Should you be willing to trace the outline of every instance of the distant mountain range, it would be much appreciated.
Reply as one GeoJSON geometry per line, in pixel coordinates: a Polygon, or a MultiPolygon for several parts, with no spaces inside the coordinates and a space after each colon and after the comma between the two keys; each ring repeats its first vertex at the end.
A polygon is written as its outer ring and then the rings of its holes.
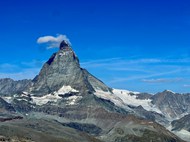
{"type": "Polygon", "coordinates": [[[11,79],[0,79],[0,139],[7,141],[11,141],[15,140],[19,141],[38,142],[51,142],[55,141],[80,142],[154,142],[190,142],[190,94],[181,94],[166,90],[160,93],[154,95],[146,93],[133,92],[125,90],[114,89],[109,87],[86,70],[80,67],[79,59],[66,41],[63,41],[58,52],[53,54],[47,62],[43,66],[39,74],[32,80],[25,80],[15,81],[11,79]]]}

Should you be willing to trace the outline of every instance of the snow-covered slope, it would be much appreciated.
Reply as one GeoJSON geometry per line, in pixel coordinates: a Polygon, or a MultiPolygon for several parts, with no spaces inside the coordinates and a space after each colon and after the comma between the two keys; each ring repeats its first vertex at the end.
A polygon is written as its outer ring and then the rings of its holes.
{"type": "MultiPolygon", "coordinates": [[[[32,94],[30,94],[27,92],[21,92],[23,93],[16,95],[11,96],[13,97],[2,97],[6,102],[10,103],[15,99],[19,101],[26,101],[31,103],[32,104],[39,105],[39,106],[49,103],[47,102],[55,103],[59,100],[61,100],[63,96],[69,93],[76,93],[80,92],[74,89],[70,86],[64,86],[59,89],[59,90],[49,94],[42,96],[36,96],[32,94]]],[[[66,99],[68,103],[68,105],[73,105],[75,104],[77,100],[81,98],[81,96],[71,95],[73,96],[68,96],[66,99]]]]}
{"type": "Polygon", "coordinates": [[[124,107],[129,106],[133,106],[137,107],[138,106],[142,106],[145,110],[150,111],[154,111],[158,113],[162,114],[162,113],[157,107],[152,104],[150,99],[139,99],[137,98],[137,94],[139,94],[138,92],[134,92],[126,90],[114,89],[111,91],[114,93],[109,92],[105,92],[101,90],[96,90],[95,95],[100,98],[107,99],[105,100],[110,100],[112,102],[116,105],[120,107],[126,108],[124,107]]]}
{"type": "Polygon", "coordinates": [[[179,131],[174,131],[174,135],[175,134],[187,142],[190,142],[190,132],[186,130],[183,129],[179,131]]]}
{"type": "MultiPolygon", "coordinates": [[[[36,103],[36,105],[41,105],[45,104],[49,102],[56,102],[60,99],[63,98],[59,96],[62,95],[64,96],[64,94],[72,92],[78,92],[78,91],[74,89],[70,86],[64,86],[62,87],[57,91],[53,92],[55,93],[45,95],[45,96],[38,97],[34,96],[31,97],[34,103],[36,103]]],[[[72,96],[68,97],[68,100],[72,101],[69,103],[70,105],[74,104],[74,103],[78,97],[76,96],[72,96]]]]}

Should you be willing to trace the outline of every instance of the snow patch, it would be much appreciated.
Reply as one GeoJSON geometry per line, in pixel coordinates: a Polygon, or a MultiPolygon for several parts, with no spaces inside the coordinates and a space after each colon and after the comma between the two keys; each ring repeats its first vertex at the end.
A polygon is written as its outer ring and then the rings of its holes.
{"type": "Polygon", "coordinates": [[[82,97],[83,96],[79,96],[73,95],[75,96],[71,96],[67,98],[68,102],[68,105],[72,105],[76,104],[77,100],[81,99],[82,97]]]}
{"type": "Polygon", "coordinates": [[[20,101],[24,101],[28,102],[28,100],[24,98],[19,98],[16,100],[20,101]]]}
{"type": "Polygon", "coordinates": [[[102,90],[94,90],[97,92],[93,93],[98,97],[106,100],[110,100],[112,102],[116,105],[120,107],[124,106],[125,105],[121,98],[118,97],[114,95],[110,92],[105,92],[102,90]]]}
{"type": "Polygon", "coordinates": [[[80,92],[74,89],[70,86],[64,86],[61,88],[56,92],[54,93],[63,94],[71,92],[80,92]]]}
{"type": "Polygon", "coordinates": [[[167,129],[179,137],[187,142],[190,142],[190,132],[186,130],[182,129],[179,131],[172,131],[172,127],[173,129],[172,125],[169,125],[167,128],[167,129]]]}
{"type": "MultiPolygon", "coordinates": [[[[154,111],[161,114],[163,113],[150,102],[153,100],[147,99],[143,99],[145,100],[139,99],[138,100],[136,95],[130,95],[130,93],[136,94],[135,93],[128,91],[116,89],[113,89],[113,91],[114,95],[115,95],[121,99],[122,99],[125,104],[133,106],[137,106],[136,107],[141,105],[145,110],[150,111],[154,111]]],[[[136,93],[137,95],[137,92],[136,93]]]]}
{"type": "Polygon", "coordinates": [[[56,101],[62,98],[57,95],[59,94],[50,94],[40,97],[36,97],[32,96],[33,102],[37,104],[35,105],[43,105],[49,102],[58,102],[56,101]]]}
{"type": "Polygon", "coordinates": [[[56,102],[60,99],[61,99],[63,98],[58,95],[61,94],[63,95],[70,92],[80,92],[74,89],[70,86],[63,86],[63,87],[59,89],[60,90],[53,92],[55,93],[50,94],[40,97],[32,96],[31,98],[34,100],[32,101],[38,105],[43,105],[49,102],[56,102]]]}
{"type": "Polygon", "coordinates": [[[12,97],[2,97],[7,103],[11,103],[12,101],[12,97]]]}
{"type": "Polygon", "coordinates": [[[183,129],[179,131],[174,131],[175,134],[182,139],[188,142],[190,142],[190,132],[186,130],[183,129]]]}
{"type": "Polygon", "coordinates": [[[174,94],[176,93],[170,90],[166,90],[168,92],[170,92],[174,94]]]}

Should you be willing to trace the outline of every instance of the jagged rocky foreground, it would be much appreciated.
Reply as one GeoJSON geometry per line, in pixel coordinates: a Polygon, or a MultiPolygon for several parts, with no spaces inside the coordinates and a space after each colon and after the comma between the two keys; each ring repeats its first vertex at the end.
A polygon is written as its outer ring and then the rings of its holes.
{"type": "Polygon", "coordinates": [[[184,116],[190,113],[190,94],[177,94],[170,91],[166,91],[153,95],[145,93],[132,92],[124,90],[113,89],[109,87],[92,75],[87,70],[80,68],[79,59],[67,42],[63,41],[60,45],[60,50],[52,55],[49,60],[45,63],[40,72],[33,80],[14,81],[10,79],[0,79],[0,141],[17,141],[40,142],[51,142],[55,141],[66,142],[137,142],[181,142],[190,140],[188,116],[184,116]],[[187,132],[180,138],[179,132],[187,132]],[[181,121],[183,122],[183,126],[180,125],[181,121]],[[180,117],[182,120],[176,120],[180,117]],[[174,133],[178,134],[177,137],[174,133]]]}

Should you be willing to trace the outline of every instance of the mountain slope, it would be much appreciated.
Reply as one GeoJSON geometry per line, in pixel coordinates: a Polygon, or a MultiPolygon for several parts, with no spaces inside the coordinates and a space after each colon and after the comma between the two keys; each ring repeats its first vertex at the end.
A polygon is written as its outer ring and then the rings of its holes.
{"type": "Polygon", "coordinates": [[[190,113],[190,94],[182,94],[176,93],[166,90],[164,92],[158,93],[153,96],[152,97],[152,103],[157,106],[164,115],[170,118],[174,118],[172,119],[178,118],[184,115],[185,114],[190,113]]]}
{"type": "Polygon", "coordinates": [[[0,111],[1,113],[6,111],[9,112],[15,112],[15,110],[12,105],[8,103],[0,97],[0,111]]]}
{"type": "Polygon", "coordinates": [[[7,123],[0,123],[0,135],[3,136],[6,141],[8,141],[12,142],[15,138],[16,142],[79,142],[77,141],[86,142],[99,142],[101,141],[87,134],[65,126],[61,125],[55,121],[50,120],[30,119],[24,119],[22,120],[18,120],[11,122],[7,123]]]}
{"type": "Polygon", "coordinates": [[[183,117],[177,120],[172,121],[171,123],[172,127],[171,128],[172,132],[174,132],[174,133],[188,142],[190,141],[190,114],[186,115],[183,117]]]}
{"type": "Polygon", "coordinates": [[[173,129],[174,130],[178,130],[178,131],[183,129],[189,131],[190,134],[190,114],[187,115],[177,120],[172,121],[172,124],[171,122],[173,129]]]}
{"type": "Polygon", "coordinates": [[[7,78],[3,79],[0,79],[0,96],[11,95],[15,94],[16,93],[22,92],[25,88],[31,84],[31,80],[25,80],[27,79],[23,80],[15,81],[11,79],[7,78]]]}

